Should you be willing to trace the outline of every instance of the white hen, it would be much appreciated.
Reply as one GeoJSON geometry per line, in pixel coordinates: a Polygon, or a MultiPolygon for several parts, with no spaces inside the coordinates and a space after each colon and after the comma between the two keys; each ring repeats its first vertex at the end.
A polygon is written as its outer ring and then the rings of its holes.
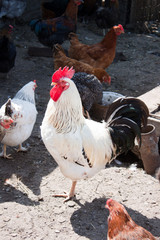
{"type": "Polygon", "coordinates": [[[19,145],[19,147],[17,151],[26,151],[27,149],[23,147],[22,148],[22,143],[29,138],[31,134],[36,120],[37,112],[35,104],[35,89],[37,86],[35,80],[30,82],[21,88],[17,93],[14,98],[9,100],[2,106],[0,110],[0,114],[8,115],[12,118],[14,122],[10,128],[6,130],[6,133],[2,141],[4,145],[3,150],[0,156],[4,157],[5,158],[10,158],[10,153],[8,156],[6,153],[6,146],[15,146],[19,145]]]}
{"type": "Polygon", "coordinates": [[[106,118],[107,122],[102,123],[87,119],[84,118],[82,111],[82,103],[77,89],[74,83],[71,79],[74,73],[73,69],[69,69],[65,67],[62,71],[61,68],[54,73],[52,77],[52,82],[55,86],[51,89],[50,94],[51,98],[48,104],[44,118],[41,127],[41,133],[44,144],[59,166],[61,171],[64,175],[72,180],[72,186],[69,195],[55,195],[66,197],[67,200],[74,196],[76,181],[82,179],[86,179],[92,176],[105,167],[106,163],[110,162],[118,155],[123,152],[126,152],[134,147],[134,142],[136,137],[140,138],[140,132],[141,126],[146,125],[149,112],[148,109],[144,103],[138,99],[134,98],[122,98],[111,104],[108,110],[108,114],[106,118]]]}

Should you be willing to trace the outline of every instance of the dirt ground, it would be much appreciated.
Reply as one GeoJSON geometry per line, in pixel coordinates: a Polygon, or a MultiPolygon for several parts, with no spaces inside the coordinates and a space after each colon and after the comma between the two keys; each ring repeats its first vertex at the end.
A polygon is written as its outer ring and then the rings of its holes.
{"type": "MultiPolygon", "coordinates": [[[[19,240],[25,239],[30,240],[49,240],[54,239],[63,240],[67,239],[74,240],[107,240],[107,222],[108,212],[104,207],[107,199],[112,198],[124,204],[131,217],[140,225],[144,227],[160,240],[160,185],[157,179],[145,173],[143,169],[130,164],[124,163],[118,166],[114,162],[91,179],[84,181],[78,181],[76,192],[77,192],[76,199],[67,203],[63,203],[63,199],[59,198],[53,198],[53,194],[69,190],[71,181],[63,177],[57,165],[47,151],[41,139],[40,132],[40,127],[49,98],[49,94],[51,79],[53,72],[53,59],[42,57],[30,57],[27,52],[30,46],[42,46],[38,41],[34,34],[27,25],[20,26],[16,24],[15,31],[15,41],[17,48],[17,54],[15,66],[11,71],[7,80],[0,79],[0,104],[2,105],[9,97],[13,97],[18,90],[25,84],[32,80],[36,79],[38,87],[36,90],[36,104],[38,112],[37,120],[31,137],[27,140],[25,144],[30,149],[25,153],[18,153],[12,148],[7,148],[14,158],[10,160],[0,159],[0,218],[1,240],[10,240],[14,239],[19,240]]],[[[117,44],[117,51],[122,53],[126,56],[126,61],[122,61],[114,62],[107,70],[112,79],[111,85],[106,87],[108,91],[114,91],[129,96],[138,96],[159,85],[160,71],[160,38],[154,35],[146,35],[127,32],[119,37],[117,44]]],[[[79,22],[77,30],[80,39],[85,43],[91,44],[97,42],[102,39],[101,31],[96,30],[91,26],[86,26],[79,22]]],[[[68,50],[69,42],[65,41],[63,45],[68,50]]]]}

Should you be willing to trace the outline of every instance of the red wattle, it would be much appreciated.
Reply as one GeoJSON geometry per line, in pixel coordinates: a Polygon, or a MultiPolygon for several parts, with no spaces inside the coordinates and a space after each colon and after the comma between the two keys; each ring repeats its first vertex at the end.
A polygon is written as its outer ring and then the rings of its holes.
{"type": "Polygon", "coordinates": [[[10,127],[9,123],[8,125],[5,125],[5,129],[9,129],[10,127]]]}
{"type": "Polygon", "coordinates": [[[63,91],[63,90],[60,86],[56,85],[50,90],[50,96],[52,99],[52,100],[56,102],[59,98],[61,95],[63,91]]]}

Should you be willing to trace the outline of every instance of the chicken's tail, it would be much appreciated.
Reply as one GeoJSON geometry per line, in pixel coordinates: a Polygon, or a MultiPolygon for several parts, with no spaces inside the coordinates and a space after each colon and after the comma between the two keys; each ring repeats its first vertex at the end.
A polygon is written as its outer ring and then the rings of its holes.
{"type": "Polygon", "coordinates": [[[34,19],[32,20],[31,20],[29,24],[31,28],[32,31],[34,31],[37,24],[38,23],[41,21],[38,19],[34,19]]]}
{"type": "Polygon", "coordinates": [[[68,35],[68,37],[70,41],[71,44],[73,41],[79,42],[78,36],[73,32],[70,32],[68,35]]]}
{"type": "Polygon", "coordinates": [[[125,152],[125,153],[133,148],[135,144],[135,139],[137,138],[140,147],[141,143],[141,129],[146,127],[149,114],[149,111],[145,103],[139,99],[131,97],[127,97],[125,98],[120,98],[113,102],[110,106],[108,110],[106,115],[106,119],[105,119],[110,130],[110,134],[115,148],[116,148],[116,155],[118,155],[125,152]]]}
{"type": "Polygon", "coordinates": [[[61,52],[65,54],[65,52],[61,45],[57,43],[57,45],[56,43],[53,47],[53,52],[56,56],[57,53],[61,52]]]}

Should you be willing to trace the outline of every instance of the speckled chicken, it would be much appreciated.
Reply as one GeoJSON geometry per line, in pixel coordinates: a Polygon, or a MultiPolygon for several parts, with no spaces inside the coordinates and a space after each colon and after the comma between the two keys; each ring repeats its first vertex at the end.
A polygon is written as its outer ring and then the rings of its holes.
{"type": "Polygon", "coordinates": [[[85,111],[89,112],[91,108],[94,103],[101,103],[102,99],[102,85],[98,79],[94,75],[85,73],[83,72],[78,72],[77,74],[76,72],[72,78],[72,79],[76,86],[80,95],[82,103],[82,105],[85,111]]]}

